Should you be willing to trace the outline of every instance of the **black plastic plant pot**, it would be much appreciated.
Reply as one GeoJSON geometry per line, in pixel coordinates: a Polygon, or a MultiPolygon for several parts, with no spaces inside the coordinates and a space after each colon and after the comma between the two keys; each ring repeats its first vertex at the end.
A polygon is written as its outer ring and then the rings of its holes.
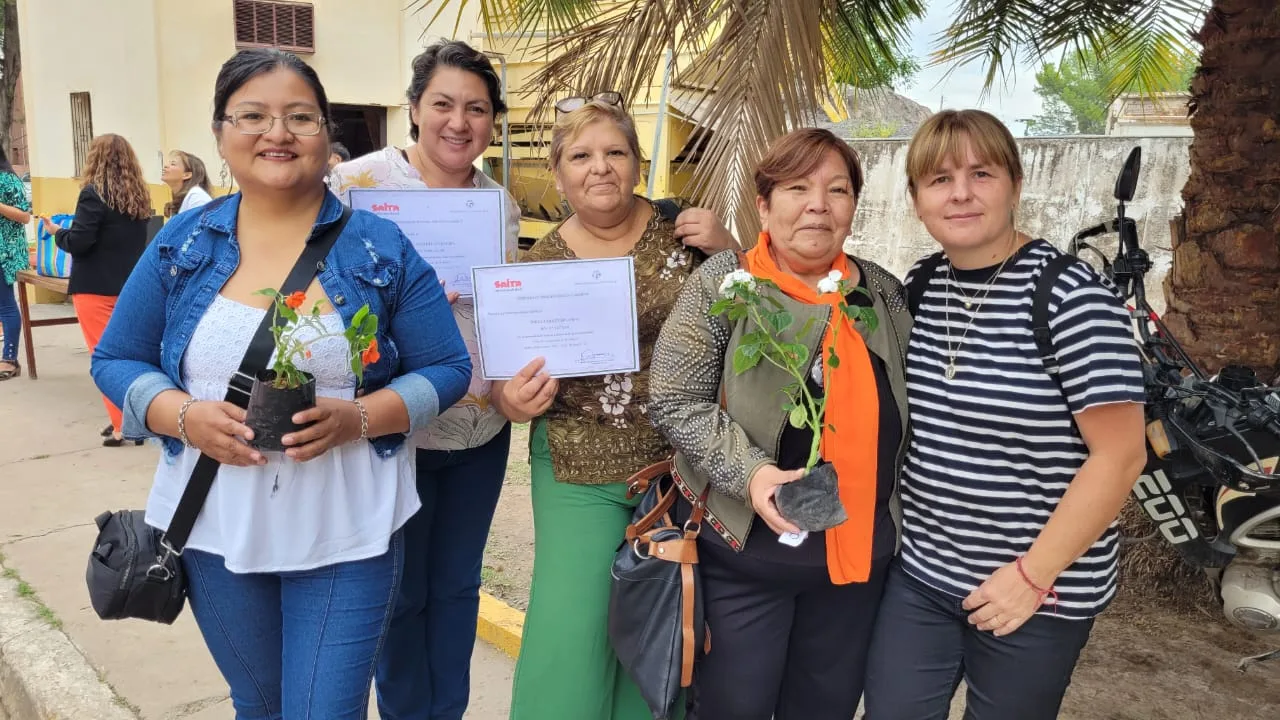
{"type": "Polygon", "coordinates": [[[307,382],[296,388],[282,389],[274,386],[275,373],[272,369],[259,372],[255,380],[246,413],[246,423],[254,432],[253,446],[261,450],[280,451],[285,449],[281,441],[284,435],[303,429],[306,425],[295,425],[291,418],[297,413],[314,407],[316,403],[315,378],[311,375],[304,373],[307,382]]]}
{"type": "Polygon", "coordinates": [[[802,530],[813,532],[827,530],[844,522],[848,517],[839,497],[837,474],[833,464],[824,462],[815,467],[802,478],[780,486],[774,496],[780,514],[802,530]]]}

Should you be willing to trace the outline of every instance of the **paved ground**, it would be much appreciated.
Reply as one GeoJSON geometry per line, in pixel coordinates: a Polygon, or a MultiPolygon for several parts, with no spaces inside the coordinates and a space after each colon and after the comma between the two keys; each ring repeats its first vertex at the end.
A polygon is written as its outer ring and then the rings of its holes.
{"type": "MultiPolygon", "coordinates": [[[[99,620],[88,605],[83,578],[86,554],[94,536],[93,517],[104,510],[143,507],[159,451],[154,446],[102,448],[97,433],[106,421],[104,409],[88,374],[88,358],[77,326],[34,329],[40,380],[25,377],[0,384],[0,549],[6,566],[26,581],[62,625],[64,631],[127,704],[146,720],[228,720],[233,717],[225,686],[204,647],[189,611],[172,628],[141,622],[106,623],[99,620]]],[[[467,719],[498,720],[507,716],[512,664],[508,658],[483,645],[477,648],[473,669],[473,701],[467,719]]],[[[41,316],[71,311],[66,307],[36,306],[41,316]]]]}

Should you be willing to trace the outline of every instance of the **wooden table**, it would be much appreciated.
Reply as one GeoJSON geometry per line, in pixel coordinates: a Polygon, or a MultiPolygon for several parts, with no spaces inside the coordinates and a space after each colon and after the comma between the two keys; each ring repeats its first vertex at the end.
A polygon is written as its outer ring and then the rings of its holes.
{"type": "Polygon", "coordinates": [[[29,270],[17,273],[16,286],[21,315],[21,329],[25,350],[27,376],[34,381],[38,378],[31,328],[38,327],[71,324],[78,324],[78,318],[74,316],[35,320],[31,319],[29,304],[27,285],[34,286],[66,295],[68,291],[68,280],[64,278],[56,278],[43,276],[29,270]]]}

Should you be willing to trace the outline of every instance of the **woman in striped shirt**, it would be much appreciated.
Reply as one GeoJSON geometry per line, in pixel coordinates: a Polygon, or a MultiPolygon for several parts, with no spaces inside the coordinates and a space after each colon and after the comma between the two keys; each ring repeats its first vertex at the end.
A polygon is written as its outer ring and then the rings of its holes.
{"type": "Polygon", "coordinates": [[[940,112],[920,127],[907,153],[908,186],[918,215],[942,249],[935,262],[919,262],[908,276],[908,287],[923,287],[908,348],[907,385],[912,436],[901,480],[903,522],[901,556],[891,572],[872,644],[866,699],[868,714],[878,720],[944,720],[961,677],[969,684],[966,718],[1054,719],[1094,619],[1115,594],[1117,543],[1114,521],[1145,461],[1142,374],[1126,311],[1113,290],[1084,262],[1072,262],[1055,280],[1048,309],[1057,365],[1052,375],[1037,350],[1031,326],[1031,299],[1042,269],[1061,252],[1045,240],[1033,240],[1015,227],[1023,173],[1014,139],[996,118],[978,110],[940,112]],[[930,277],[913,277],[924,267],[934,268],[930,277]]]}

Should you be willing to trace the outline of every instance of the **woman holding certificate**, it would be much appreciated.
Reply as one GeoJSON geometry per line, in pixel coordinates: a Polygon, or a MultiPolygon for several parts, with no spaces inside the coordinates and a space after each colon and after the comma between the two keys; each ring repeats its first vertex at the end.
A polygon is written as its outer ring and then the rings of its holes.
{"type": "MultiPolygon", "coordinates": [[[[377,672],[378,712],[388,720],[416,718],[461,718],[468,705],[470,660],[475,640],[483,552],[505,474],[510,442],[510,424],[490,400],[490,382],[483,379],[477,358],[473,299],[450,292],[454,319],[472,357],[474,368],[467,394],[412,438],[417,448],[417,487],[423,508],[406,524],[404,576],[396,609],[377,672]]],[[[412,61],[412,80],[407,92],[413,144],[406,148],[387,147],[336,167],[331,187],[349,202],[351,189],[503,189],[472,165],[493,138],[495,118],[506,110],[497,73],[484,54],[457,40],[432,44],[412,61]]],[[[506,256],[510,263],[516,259],[520,211],[504,191],[506,256]]]]}
{"type": "Polygon", "coordinates": [[[572,98],[558,102],[550,159],[558,190],[575,212],[529,250],[528,261],[633,257],[641,368],[637,373],[556,379],[549,378],[537,360],[510,380],[495,384],[494,401],[513,422],[535,420],[531,434],[532,498],[535,521],[535,565],[521,651],[514,682],[511,720],[638,720],[652,718],[636,687],[622,670],[606,638],[611,562],[637,500],[626,500],[626,478],[671,454],[667,441],[649,424],[649,358],[663,322],[700,258],[688,245],[712,254],[735,243],[709,211],[685,210],[675,222],[663,217],[652,203],[632,193],[639,180],[639,144],[633,120],[623,111],[618,93],[603,93],[595,98],[572,98]]]}
{"type": "MultiPolygon", "coordinates": [[[[685,497],[698,497],[710,487],[698,547],[706,620],[714,641],[695,669],[688,717],[704,720],[849,720],[859,704],[872,628],[897,535],[891,507],[907,431],[904,355],[911,323],[899,282],[883,268],[843,251],[864,179],[855,151],[827,130],[804,129],[778,139],[756,168],[757,205],[763,230],[757,243],[742,259],[723,252],[704,263],[685,286],[654,348],[650,418],[676,449],[675,470],[685,497]]],[[[691,512],[685,502],[674,518],[681,523],[691,512]]]]}

